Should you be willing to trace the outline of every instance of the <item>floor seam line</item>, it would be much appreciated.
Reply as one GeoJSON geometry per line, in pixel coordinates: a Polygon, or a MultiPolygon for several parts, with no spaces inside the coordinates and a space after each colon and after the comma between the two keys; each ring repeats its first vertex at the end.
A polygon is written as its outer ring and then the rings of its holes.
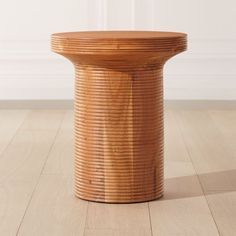
{"type": "Polygon", "coordinates": [[[151,217],[150,206],[149,202],[147,203],[148,205],[149,219],[150,228],[151,232],[151,236],[153,236],[153,230],[151,217]]]}
{"type": "Polygon", "coordinates": [[[83,234],[83,236],[85,236],[85,232],[87,228],[86,224],[87,225],[88,214],[89,202],[90,201],[87,201],[87,205],[86,214],[84,227],[83,234]]]}

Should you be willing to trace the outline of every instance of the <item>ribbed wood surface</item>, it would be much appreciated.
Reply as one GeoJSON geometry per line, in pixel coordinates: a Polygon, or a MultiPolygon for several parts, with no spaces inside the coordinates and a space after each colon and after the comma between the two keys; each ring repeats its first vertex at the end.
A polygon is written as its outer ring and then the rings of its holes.
{"type": "Polygon", "coordinates": [[[178,33],[148,32],[81,32],[75,33],[53,34],[52,39],[52,50],[69,58],[74,63],[76,72],[75,87],[75,192],[78,197],[94,201],[122,203],[129,202],[138,202],[156,199],[163,195],[163,142],[164,138],[163,131],[163,86],[162,71],[164,62],[172,56],[186,49],[186,35],[178,33]]]}

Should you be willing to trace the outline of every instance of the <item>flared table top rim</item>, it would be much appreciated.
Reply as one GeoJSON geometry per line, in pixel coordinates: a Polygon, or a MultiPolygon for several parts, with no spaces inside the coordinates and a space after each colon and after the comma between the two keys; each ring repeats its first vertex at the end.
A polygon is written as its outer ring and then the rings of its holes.
{"type": "Polygon", "coordinates": [[[117,54],[121,55],[151,53],[149,54],[164,53],[168,53],[172,55],[186,50],[187,44],[187,34],[183,33],[176,32],[158,31],[82,31],[78,32],[70,32],[58,33],[52,34],[51,41],[51,47],[54,52],[61,54],[69,54],[84,55],[88,54],[99,55],[108,55],[117,54]]]}
{"type": "Polygon", "coordinates": [[[68,32],[64,32],[56,33],[52,34],[52,37],[58,37],[62,39],[67,39],[88,40],[110,40],[108,39],[114,40],[112,39],[121,40],[125,40],[132,39],[130,40],[141,39],[169,39],[186,37],[188,35],[185,33],[180,32],[160,31],[146,31],[124,30],[112,30],[108,31],[104,30],[105,31],[82,31],[68,32]]]}

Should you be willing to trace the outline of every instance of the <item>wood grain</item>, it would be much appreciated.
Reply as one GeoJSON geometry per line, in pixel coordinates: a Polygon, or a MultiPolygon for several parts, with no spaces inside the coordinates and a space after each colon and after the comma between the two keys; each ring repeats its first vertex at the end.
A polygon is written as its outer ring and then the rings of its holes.
{"type": "Polygon", "coordinates": [[[73,168],[74,170],[73,163],[74,163],[73,158],[74,144],[73,125],[74,115],[73,111],[67,111],[63,120],[59,131],[58,132],[57,137],[51,150],[44,168],[43,173],[44,174],[53,174],[71,177],[73,176],[73,168]]]}
{"type": "Polygon", "coordinates": [[[159,201],[154,201],[149,203],[150,212],[153,235],[169,236],[170,235],[176,236],[178,235],[215,236],[219,235],[204,195],[196,173],[188,153],[188,150],[182,137],[181,131],[175,118],[176,116],[175,112],[173,110],[165,112],[165,120],[166,124],[165,129],[165,141],[166,145],[165,160],[165,196],[159,201]]]}
{"type": "Polygon", "coordinates": [[[26,236],[37,235],[41,236],[44,235],[56,236],[71,235],[83,235],[87,210],[87,202],[85,201],[76,199],[73,194],[72,164],[73,152],[73,134],[72,130],[73,122],[73,112],[67,111],[62,122],[54,143],[51,149],[46,162],[40,179],[21,225],[18,235],[26,236]]]}
{"type": "Polygon", "coordinates": [[[71,60],[75,67],[76,78],[75,83],[75,192],[78,197],[92,201],[122,203],[129,202],[139,202],[151,200],[161,197],[163,193],[163,74],[163,64],[170,58],[186,49],[186,35],[181,33],[146,31],[108,31],[104,32],[84,32],[60,33],[52,35],[52,50],[71,60]]]}
{"type": "Polygon", "coordinates": [[[191,156],[192,161],[199,176],[200,181],[209,206],[220,233],[220,235],[227,236],[235,235],[236,229],[235,223],[236,213],[236,149],[235,144],[236,130],[235,125],[236,118],[235,111],[180,111],[176,113],[176,117],[179,123],[178,124],[181,128],[186,145],[191,156]]]}
{"type": "MultiPolygon", "coordinates": [[[[15,134],[13,138],[0,157],[0,219],[1,217],[0,226],[0,235],[16,235],[18,229],[26,211],[32,195],[39,179],[43,167],[48,154],[53,143],[62,118],[64,114],[64,111],[31,111],[27,116],[15,134]]],[[[23,114],[20,110],[17,116],[17,112],[12,113],[18,118],[23,114]]],[[[14,119],[11,119],[13,125],[15,123],[14,119]]],[[[6,125],[8,122],[6,119],[6,125]]]]}
{"type": "Polygon", "coordinates": [[[33,236],[31,235],[40,236],[45,235],[55,236],[78,235],[78,236],[83,235],[87,209],[87,202],[77,199],[73,196],[72,179],[62,175],[55,174],[53,175],[43,174],[40,179],[39,183],[33,197],[27,212],[25,216],[18,234],[20,236],[33,236]]]}
{"type": "Polygon", "coordinates": [[[133,236],[136,235],[143,235],[152,236],[151,232],[149,215],[147,203],[131,204],[101,204],[90,202],[88,207],[88,211],[85,231],[85,235],[94,235],[104,233],[104,235],[118,235],[116,236],[129,235],[133,236]]]}
{"type": "Polygon", "coordinates": [[[20,126],[23,122],[29,112],[28,110],[0,110],[0,129],[1,133],[0,138],[0,155],[2,154],[8,145],[9,143],[13,138],[16,132],[19,128],[20,126]]]}

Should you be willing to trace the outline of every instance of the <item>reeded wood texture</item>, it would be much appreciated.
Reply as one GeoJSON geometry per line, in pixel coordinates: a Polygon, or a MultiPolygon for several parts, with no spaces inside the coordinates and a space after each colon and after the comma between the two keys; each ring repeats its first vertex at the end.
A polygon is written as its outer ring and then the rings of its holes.
{"type": "Polygon", "coordinates": [[[99,201],[119,202],[128,201],[141,201],[156,198],[162,194],[163,172],[163,122],[162,99],[162,89],[161,66],[157,69],[150,69],[134,68],[133,72],[129,67],[129,72],[124,72],[85,66],[76,66],[77,79],[76,81],[75,104],[75,119],[76,159],[75,163],[76,167],[76,194],[82,198],[99,201]]]}
{"type": "Polygon", "coordinates": [[[94,201],[123,203],[128,202],[138,202],[156,199],[163,195],[163,86],[162,71],[164,63],[167,59],[184,50],[186,46],[186,35],[178,33],[148,32],[83,32],[79,33],[72,33],[56,34],[52,36],[52,49],[68,58],[74,63],[76,72],[75,89],[75,192],[78,197],[94,201]]]}

